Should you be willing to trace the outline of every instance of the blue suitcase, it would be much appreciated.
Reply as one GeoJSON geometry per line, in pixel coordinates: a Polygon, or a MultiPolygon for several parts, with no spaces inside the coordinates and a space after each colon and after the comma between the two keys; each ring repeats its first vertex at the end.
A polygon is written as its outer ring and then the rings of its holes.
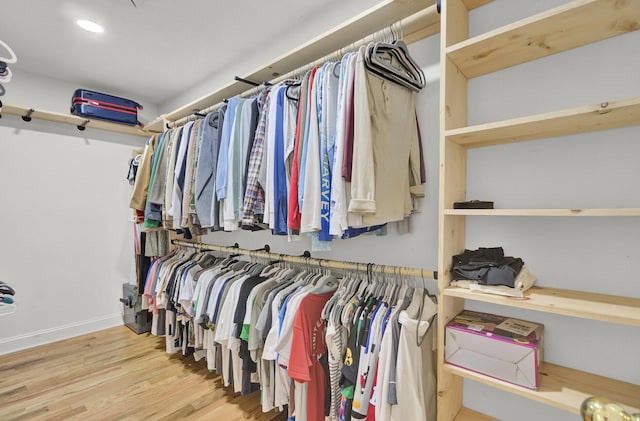
{"type": "Polygon", "coordinates": [[[140,125],[137,115],[138,109],[142,109],[142,106],[136,102],[131,100],[89,90],[79,89],[74,92],[72,99],[71,113],[75,115],[130,125],[140,125]]]}

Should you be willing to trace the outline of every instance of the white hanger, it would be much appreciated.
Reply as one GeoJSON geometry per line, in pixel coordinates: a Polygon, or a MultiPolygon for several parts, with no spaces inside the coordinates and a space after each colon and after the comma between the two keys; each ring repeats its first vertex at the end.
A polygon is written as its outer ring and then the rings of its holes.
{"type": "Polygon", "coordinates": [[[17,57],[14,52],[4,41],[0,40],[0,45],[4,47],[10,54],[10,58],[8,58],[0,57],[0,61],[2,61],[8,64],[13,64],[17,62],[17,57]]]}

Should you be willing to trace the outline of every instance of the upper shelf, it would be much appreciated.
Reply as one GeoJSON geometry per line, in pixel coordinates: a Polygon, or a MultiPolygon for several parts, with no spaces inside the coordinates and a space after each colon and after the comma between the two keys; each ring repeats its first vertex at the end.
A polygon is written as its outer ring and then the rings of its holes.
{"type": "Polygon", "coordinates": [[[464,288],[450,286],[443,290],[445,296],[475,300],[508,306],[590,319],[640,327],[640,298],[625,297],[579,291],[535,286],[525,293],[525,297],[521,299],[471,291],[464,288]]]}
{"type": "Polygon", "coordinates": [[[567,50],[625,33],[640,29],[640,1],[632,0],[627,1],[611,0],[577,0],[570,3],[502,27],[451,46],[446,51],[448,56],[468,79],[567,50]]]}
{"type": "Polygon", "coordinates": [[[80,126],[89,120],[85,127],[99,129],[117,133],[149,138],[153,133],[148,132],[137,127],[113,123],[105,121],[86,118],[69,114],[65,114],[48,111],[39,110],[26,107],[7,104],[3,104],[0,113],[18,116],[26,116],[32,110],[30,114],[31,118],[39,119],[54,122],[68,124],[76,126],[80,126]]]}
{"type": "MultiPolygon", "coordinates": [[[[578,107],[559,111],[460,128],[445,131],[446,139],[466,147],[479,147],[573,134],[636,125],[640,125],[640,96],[625,99],[578,107]]],[[[636,3],[640,6],[640,0],[636,3]]]]}

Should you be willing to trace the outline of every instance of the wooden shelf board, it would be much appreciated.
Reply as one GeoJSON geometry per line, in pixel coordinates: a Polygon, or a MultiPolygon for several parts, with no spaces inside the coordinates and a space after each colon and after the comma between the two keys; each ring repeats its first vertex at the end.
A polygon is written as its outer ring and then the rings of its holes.
{"type": "Polygon", "coordinates": [[[640,298],[625,297],[571,290],[535,286],[526,292],[524,299],[506,297],[497,295],[471,291],[465,288],[449,286],[443,292],[445,296],[481,301],[496,304],[570,316],[640,327],[640,298]]]}
{"type": "MultiPolygon", "coordinates": [[[[143,130],[138,127],[119,124],[77,116],[73,115],[35,109],[31,115],[31,118],[36,119],[77,126],[83,124],[86,120],[90,120],[86,127],[124,134],[143,137],[149,137],[154,133],[143,130]]],[[[0,113],[18,116],[25,116],[31,108],[27,107],[13,105],[4,103],[0,113]]]]}
{"type": "Polygon", "coordinates": [[[479,147],[524,141],[608,129],[631,126],[640,124],[640,96],[625,99],[578,107],[559,111],[460,128],[445,131],[445,139],[467,147],[479,147]]]}
{"type": "Polygon", "coordinates": [[[449,58],[454,61],[462,72],[468,79],[543,57],[625,33],[640,29],[640,1],[592,0],[577,0],[570,3],[502,27],[451,46],[446,51],[449,58]]]}
{"type": "Polygon", "coordinates": [[[455,421],[499,421],[494,418],[473,410],[463,407],[455,417],[455,421]]]}
{"type": "Polygon", "coordinates": [[[553,216],[640,216],[640,208],[612,208],[610,209],[445,209],[444,214],[451,216],[553,216]]]}
{"type": "Polygon", "coordinates": [[[582,403],[586,399],[593,396],[605,397],[621,404],[626,410],[634,413],[640,411],[640,386],[589,373],[584,372],[549,363],[544,363],[541,369],[539,390],[534,391],[458,367],[446,364],[444,368],[447,372],[466,378],[558,408],[578,414],[582,403]]]}

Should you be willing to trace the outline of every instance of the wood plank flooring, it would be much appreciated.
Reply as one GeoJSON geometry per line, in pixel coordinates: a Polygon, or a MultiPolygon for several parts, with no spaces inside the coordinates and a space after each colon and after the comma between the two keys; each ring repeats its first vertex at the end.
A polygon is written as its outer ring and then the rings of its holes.
{"type": "Polygon", "coordinates": [[[258,393],[242,396],[223,386],[221,377],[208,372],[205,361],[197,362],[192,358],[166,354],[164,339],[145,334],[138,335],[122,326],[6,355],[0,357],[0,419],[7,420],[220,420],[228,421],[245,420],[263,421],[286,420],[285,413],[262,413],[258,393]]]}

